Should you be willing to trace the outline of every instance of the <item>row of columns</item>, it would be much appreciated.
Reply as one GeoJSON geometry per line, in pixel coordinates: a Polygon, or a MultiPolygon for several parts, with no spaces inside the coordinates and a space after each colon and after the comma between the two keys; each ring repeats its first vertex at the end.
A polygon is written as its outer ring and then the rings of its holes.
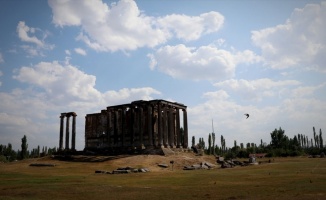
{"type": "Polygon", "coordinates": [[[126,143],[126,135],[125,129],[128,129],[128,136],[132,145],[156,146],[178,148],[188,148],[188,137],[187,112],[185,106],[181,107],[159,101],[158,103],[137,104],[126,106],[116,106],[107,108],[107,128],[108,138],[107,138],[109,146],[113,143],[113,146],[128,146],[126,143]],[[180,108],[183,112],[183,126],[184,132],[183,137],[180,132],[180,108]],[[126,127],[127,110],[129,113],[129,127],[126,127]],[[135,131],[135,127],[139,127],[137,133],[135,131]],[[121,141],[119,145],[118,141],[117,141],[120,136],[121,141]],[[134,141],[137,135],[138,141],[134,141]],[[147,127],[143,126],[147,122],[147,127]],[[144,141],[145,133],[147,137],[144,141]],[[146,113],[144,115],[144,109],[146,113]]]}
{"type": "Polygon", "coordinates": [[[70,128],[69,123],[71,115],[73,117],[72,122],[72,133],[71,144],[71,148],[70,150],[75,150],[76,131],[76,113],[72,112],[68,112],[70,113],[61,113],[60,120],[60,127],[59,146],[59,150],[64,150],[63,146],[64,128],[64,118],[66,118],[65,143],[65,150],[69,150],[69,143],[70,136],[69,132],[70,128]]]}

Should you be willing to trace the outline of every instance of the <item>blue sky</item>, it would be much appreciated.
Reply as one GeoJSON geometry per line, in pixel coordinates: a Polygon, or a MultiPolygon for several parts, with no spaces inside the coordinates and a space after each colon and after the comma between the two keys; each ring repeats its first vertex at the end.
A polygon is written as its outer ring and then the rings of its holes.
{"type": "Polygon", "coordinates": [[[27,136],[29,148],[34,148],[38,145],[51,147],[58,146],[60,113],[73,111],[77,113],[77,149],[82,150],[84,146],[84,122],[86,114],[99,112],[109,106],[127,103],[137,100],[163,99],[182,103],[188,106],[188,120],[189,138],[195,135],[197,143],[199,137],[207,138],[212,129],[212,119],[219,146],[221,134],[225,138],[227,146],[232,147],[235,139],[238,144],[270,142],[270,133],[276,128],[281,127],[290,138],[299,133],[312,137],[312,127],[322,131],[326,129],[326,57],[326,1],[305,0],[281,1],[236,0],[198,1],[147,0],[139,1],[122,0],[118,1],[51,1],[36,0],[30,1],[0,1],[0,144],[12,144],[14,149],[19,149],[23,135],[27,136]],[[250,117],[246,119],[243,113],[249,113],[250,117]]]}

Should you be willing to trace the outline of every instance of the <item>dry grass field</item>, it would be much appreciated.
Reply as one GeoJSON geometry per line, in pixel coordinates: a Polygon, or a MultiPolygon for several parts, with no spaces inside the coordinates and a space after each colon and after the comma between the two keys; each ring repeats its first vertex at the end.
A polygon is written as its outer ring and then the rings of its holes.
{"type": "Polygon", "coordinates": [[[275,158],[274,162],[258,165],[225,169],[217,168],[209,170],[182,170],[184,165],[198,164],[204,161],[216,164],[213,156],[196,156],[190,153],[184,153],[172,156],[161,156],[147,155],[112,157],[77,157],[75,161],[60,161],[49,158],[31,159],[9,163],[0,163],[0,199],[12,200],[21,199],[61,199],[136,199],[140,200],[175,199],[274,199],[326,199],[326,159],[301,157],[291,158],[275,158]],[[95,170],[112,171],[118,167],[147,167],[151,172],[143,173],[119,174],[97,174],[95,170]],[[55,164],[55,167],[36,167],[28,166],[33,163],[55,164]],[[169,164],[170,168],[161,168],[156,165],[160,163],[169,164]],[[170,163],[171,159],[175,162],[173,171],[170,163]]]}

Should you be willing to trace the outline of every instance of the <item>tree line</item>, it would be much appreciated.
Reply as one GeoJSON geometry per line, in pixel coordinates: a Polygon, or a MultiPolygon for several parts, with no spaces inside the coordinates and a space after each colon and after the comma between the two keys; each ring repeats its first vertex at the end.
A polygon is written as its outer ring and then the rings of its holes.
{"type": "Polygon", "coordinates": [[[27,138],[25,134],[21,140],[22,141],[21,145],[21,149],[17,150],[18,151],[13,150],[11,142],[7,144],[9,145],[4,145],[0,144],[0,162],[9,162],[17,160],[22,160],[28,158],[34,158],[41,157],[54,154],[58,150],[56,147],[50,148],[46,147],[48,146],[43,146],[41,150],[39,144],[37,148],[33,148],[30,152],[28,148],[27,138]]]}
{"type": "Polygon", "coordinates": [[[199,138],[199,141],[196,145],[195,136],[192,136],[192,147],[204,149],[205,153],[209,155],[217,155],[224,156],[228,158],[245,158],[249,157],[249,154],[260,153],[265,153],[267,157],[290,156],[297,156],[306,154],[313,155],[321,154],[326,152],[326,148],[323,139],[322,132],[321,128],[317,134],[314,126],[313,129],[313,136],[314,137],[310,138],[306,135],[302,134],[298,134],[291,138],[286,135],[284,130],[280,127],[279,129],[276,129],[270,133],[271,139],[269,144],[265,143],[262,139],[259,145],[252,143],[248,143],[245,145],[242,143],[238,144],[235,139],[233,147],[226,147],[225,139],[222,134],[220,137],[220,147],[216,143],[216,137],[215,133],[208,133],[208,145],[205,144],[204,138],[199,138]]]}
{"type": "MultiPolygon", "coordinates": [[[[195,136],[192,136],[192,147],[203,149],[207,155],[220,155],[229,158],[245,158],[249,156],[249,154],[260,153],[265,153],[267,157],[288,156],[297,156],[306,154],[313,155],[321,154],[326,152],[321,128],[317,134],[314,126],[313,129],[313,137],[311,138],[303,134],[298,134],[291,138],[285,135],[285,130],[281,128],[276,129],[270,133],[271,139],[269,145],[261,140],[259,145],[252,143],[248,143],[245,145],[242,143],[238,144],[235,139],[233,147],[226,147],[226,141],[222,134],[220,137],[220,146],[217,145],[215,133],[208,133],[208,145],[205,144],[204,138],[199,138],[199,141],[196,145],[195,136]]],[[[55,154],[58,150],[56,147],[50,148],[43,146],[41,150],[40,146],[29,151],[28,148],[27,138],[25,134],[21,140],[21,149],[16,151],[12,149],[12,144],[4,145],[0,144],[0,162],[5,162],[17,160],[22,160],[28,158],[35,158],[55,154]]],[[[184,132],[182,128],[181,129],[182,136],[184,132]]]]}

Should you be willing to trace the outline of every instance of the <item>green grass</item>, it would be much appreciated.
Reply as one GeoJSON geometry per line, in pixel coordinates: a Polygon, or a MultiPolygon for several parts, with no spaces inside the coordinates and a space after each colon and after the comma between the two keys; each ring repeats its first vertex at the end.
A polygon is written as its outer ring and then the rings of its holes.
{"type": "Polygon", "coordinates": [[[87,163],[65,162],[57,161],[58,166],[54,167],[29,167],[28,161],[0,164],[0,199],[84,199],[136,199],[140,200],[173,199],[271,199],[326,199],[326,159],[320,158],[276,158],[275,162],[256,166],[240,167],[229,169],[200,170],[192,171],[175,170],[155,171],[147,173],[121,174],[112,175],[104,174],[95,174],[94,169],[111,169],[110,164],[106,162],[100,163],[87,163]]]}

